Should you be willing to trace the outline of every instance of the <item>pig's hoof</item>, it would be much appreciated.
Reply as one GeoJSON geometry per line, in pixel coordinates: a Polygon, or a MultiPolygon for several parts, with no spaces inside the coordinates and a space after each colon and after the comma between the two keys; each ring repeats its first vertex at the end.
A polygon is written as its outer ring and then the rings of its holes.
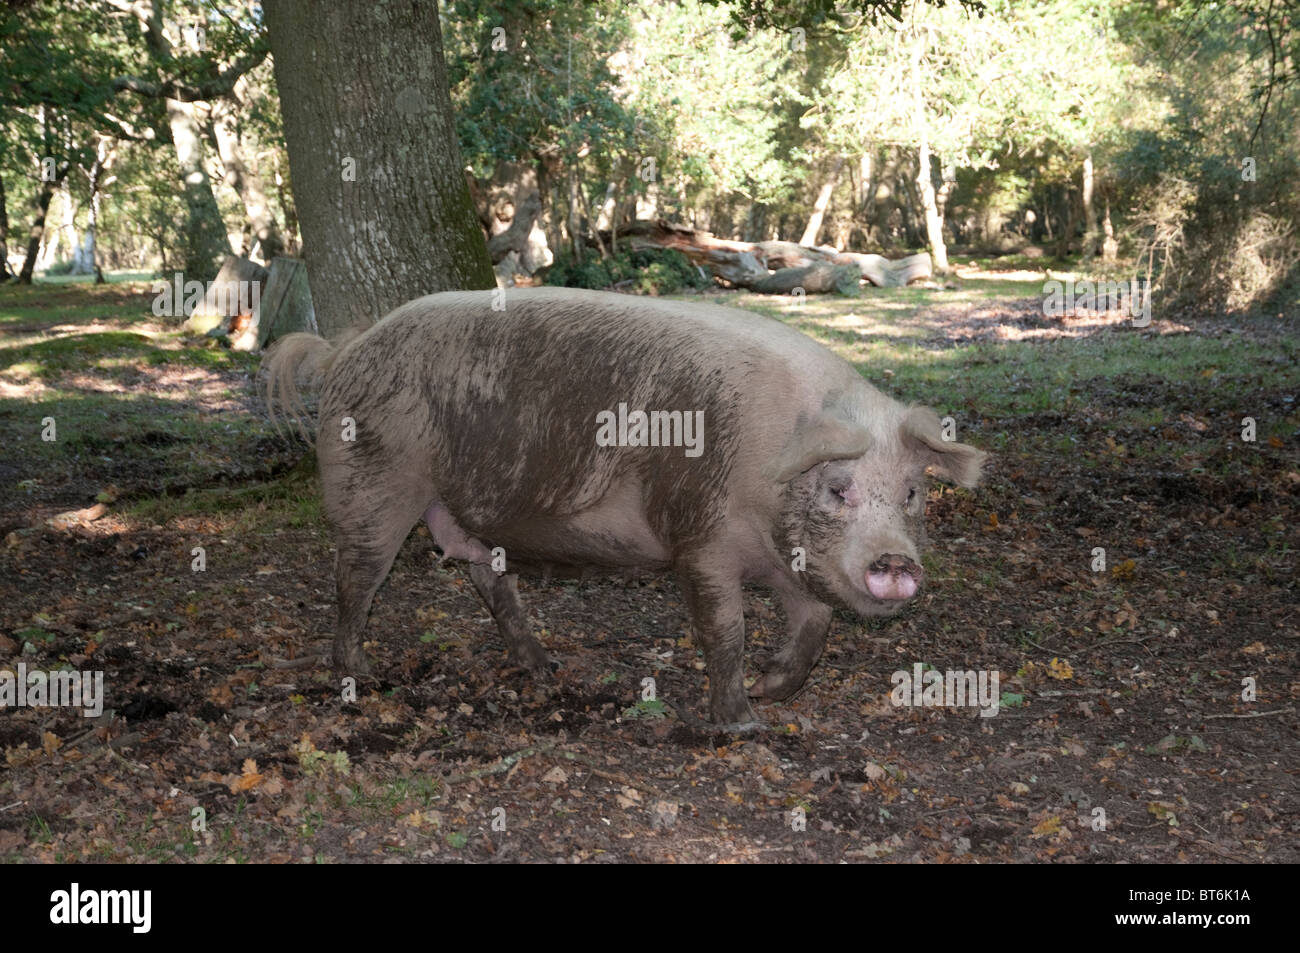
{"type": "Polygon", "coordinates": [[[748,732],[766,727],[759,720],[752,709],[746,701],[743,705],[729,706],[722,710],[715,709],[711,712],[712,728],[717,731],[740,732],[748,732]]]}
{"type": "Polygon", "coordinates": [[[517,651],[511,651],[509,655],[512,662],[519,668],[527,671],[536,677],[547,678],[560,668],[558,661],[552,659],[538,643],[534,643],[530,646],[526,646],[517,651]]]}
{"type": "Polygon", "coordinates": [[[335,651],[332,657],[333,666],[339,674],[359,678],[372,678],[373,674],[371,664],[365,653],[358,648],[355,652],[343,652],[335,651]]]}
{"type": "Polygon", "coordinates": [[[749,697],[771,702],[785,701],[795,695],[801,688],[804,680],[778,670],[772,670],[757,678],[748,691],[749,697]]]}
{"type": "Polygon", "coordinates": [[[721,721],[717,719],[708,723],[700,719],[684,707],[678,707],[665,703],[668,708],[688,727],[701,734],[709,735],[725,733],[738,734],[752,734],[768,730],[769,726],[757,720],[750,710],[748,718],[742,718],[736,721],[721,721]]]}
{"type": "Polygon", "coordinates": [[[722,724],[712,726],[715,731],[733,734],[756,734],[768,731],[770,726],[756,720],[746,721],[746,722],[722,724]]]}

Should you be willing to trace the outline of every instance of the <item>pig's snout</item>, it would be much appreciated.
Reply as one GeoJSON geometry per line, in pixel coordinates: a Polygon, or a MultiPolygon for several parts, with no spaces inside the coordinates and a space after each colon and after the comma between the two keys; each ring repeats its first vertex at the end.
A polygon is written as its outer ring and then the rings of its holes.
{"type": "Polygon", "coordinates": [[[897,554],[885,554],[867,568],[866,579],[867,588],[873,597],[886,601],[901,601],[911,599],[919,589],[924,575],[921,567],[911,559],[897,554]]]}

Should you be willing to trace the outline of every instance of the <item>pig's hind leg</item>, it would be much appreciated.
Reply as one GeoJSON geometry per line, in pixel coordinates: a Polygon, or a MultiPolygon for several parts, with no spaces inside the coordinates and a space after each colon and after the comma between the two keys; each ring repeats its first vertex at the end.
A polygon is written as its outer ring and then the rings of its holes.
{"type": "Polygon", "coordinates": [[[517,573],[499,574],[490,567],[491,553],[481,541],[469,535],[442,503],[436,502],[429,506],[424,516],[435,544],[446,557],[470,562],[469,574],[474,586],[493,616],[502,637],[515,664],[535,672],[549,672],[555,666],[532,633],[517,587],[517,573]]]}
{"type": "Polygon", "coordinates": [[[520,666],[536,673],[548,673],[556,667],[532,632],[518,592],[516,573],[498,574],[487,563],[472,563],[469,572],[473,584],[492,614],[513,661],[520,666]]]}
{"type": "Polygon", "coordinates": [[[334,526],[337,547],[336,574],[338,597],[338,623],[333,649],[333,663],[339,670],[354,675],[369,675],[370,666],[362,647],[362,637],[375,593],[387,575],[397,554],[434,492],[432,487],[401,480],[386,477],[354,482],[326,478],[324,499],[326,514],[334,526]]]}

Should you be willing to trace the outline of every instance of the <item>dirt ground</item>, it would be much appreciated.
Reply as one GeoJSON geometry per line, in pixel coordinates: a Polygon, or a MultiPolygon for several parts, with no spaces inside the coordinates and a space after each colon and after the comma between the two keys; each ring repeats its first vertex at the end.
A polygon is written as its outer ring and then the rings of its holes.
{"type": "MultiPolygon", "coordinates": [[[[838,614],[824,659],[792,702],[757,709],[770,728],[753,736],[698,731],[675,715],[683,707],[701,714],[707,677],[672,579],[525,580],[523,596],[544,644],[562,666],[548,682],[508,669],[502,642],[459,565],[439,562],[424,531],[413,532],[375,603],[366,643],[381,681],[344,698],[338,678],[315,659],[328,648],[334,613],[331,542],[321,522],[272,495],[233,511],[142,518],[126,504],[152,492],[151,473],[126,449],[91,459],[33,493],[5,496],[0,518],[0,668],[103,670],[106,712],[93,720],[69,709],[23,708],[0,713],[0,859],[11,861],[387,862],[404,861],[1274,862],[1300,862],[1299,627],[1295,556],[1300,540],[1300,460],[1295,435],[1243,444],[1237,404],[1216,391],[1214,376],[1176,379],[1154,374],[1079,379],[1064,406],[1014,414],[987,410],[977,396],[963,419],[962,439],[995,451],[986,485],[973,491],[931,487],[929,589],[900,617],[866,624],[838,614]],[[892,675],[916,666],[999,672],[1001,705],[993,718],[973,709],[892,705],[892,675]],[[105,514],[47,523],[57,513],[89,506],[112,484],[105,514]],[[1140,427],[1126,410],[1158,407],[1163,423],[1140,427]],[[192,572],[196,546],[204,549],[206,570],[192,572]],[[1094,569],[1094,548],[1106,549],[1106,569],[1094,569]]],[[[1126,334],[1103,321],[1053,324],[1025,302],[933,309],[923,346],[941,354],[966,342],[1126,334]]],[[[315,491],[297,443],[271,436],[247,441],[226,485],[275,480],[309,500],[315,491]]],[[[194,387],[195,411],[241,416],[260,412],[248,370],[208,370],[190,381],[143,374],[141,388],[194,387]]],[[[784,638],[780,610],[764,591],[747,595],[749,674],[784,638]]],[[[1270,340],[1270,324],[1155,327],[1197,349],[1227,334],[1270,340]]],[[[1258,391],[1253,406],[1295,423],[1295,384],[1258,391]]],[[[7,485],[36,475],[18,453],[0,464],[7,485]]],[[[7,447],[17,419],[0,415],[7,447]]]]}

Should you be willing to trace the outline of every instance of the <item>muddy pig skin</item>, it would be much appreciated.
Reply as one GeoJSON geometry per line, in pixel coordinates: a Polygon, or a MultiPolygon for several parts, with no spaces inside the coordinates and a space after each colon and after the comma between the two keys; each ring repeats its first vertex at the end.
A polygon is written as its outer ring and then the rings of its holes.
{"type": "Polygon", "coordinates": [[[518,563],[671,570],[677,577],[709,671],[711,719],[723,725],[753,724],[750,697],[781,700],[798,690],[821,654],[836,605],[866,616],[890,615],[916,597],[923,584],[925,473],[969,488],[979,483],[983,452],[941,437],[939,418],[927,408],[902,405],[868,385],[848,362],[780,322],[726,307],[559,288],[440,293],[409,302],[337,348],[314,335],[289,335],[268,358],[264,373],[273,415],[302,408],[297,386],[311,378],[319,389],[317,444],[325,509],[337,542],[338,624],[333,652],[336,666],[355,675],[369,671],[361,640],[372,599],[412,527],[423,518],[444,556],[464,561],[514,660],[536,670],[551,664],[530,629],[513,570],[518,563]],[[743,680],[742,583],[769,586],[780,597],[788,622],[788,640],[747,694],[743,680]],[[504,549],[505,573],[492,568],[494,548],[504,549]]]}

